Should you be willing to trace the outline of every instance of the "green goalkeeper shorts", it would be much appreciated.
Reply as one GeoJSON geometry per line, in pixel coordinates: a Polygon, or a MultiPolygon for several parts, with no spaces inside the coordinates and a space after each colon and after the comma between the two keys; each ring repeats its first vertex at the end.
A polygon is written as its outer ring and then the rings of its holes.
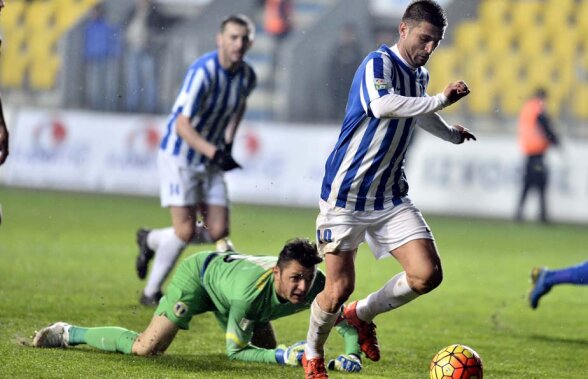
{"type": "Polygon", "coordinates": [[[189,324],[193,316],[199,314],[209,311],[215,311],[216,309],[206,290],[202,284],[201,278],[209,262],[216,257],[216,253],[210,252],[201,252],[193,255],[187,258],[180,264],[165,291],[165,295],[161,299],[154,315],[164,316],[171,321],[181,329],[189,330],[189,324]]]}

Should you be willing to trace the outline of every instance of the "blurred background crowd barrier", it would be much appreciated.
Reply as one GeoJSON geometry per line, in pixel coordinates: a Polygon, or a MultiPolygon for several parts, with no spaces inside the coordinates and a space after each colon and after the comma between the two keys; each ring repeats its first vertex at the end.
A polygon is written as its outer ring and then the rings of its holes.
{"type": "MultiPolygon", "coordinates": [[[[343,117],[347,91],[354,71],[365,55],[383,43],[393,45],[397,39],[397,25],[409,0],[151,0],[150,9],[156,13],[146,27],[147,49],[138,52],[128,31],[133,9],[144,0],[10,0],[0,16],[2,51],[0,59],[0,88],[12,136],[11,156],[0,172],[0,183],[26,185],[19,179],[32,162],[39,164],[52,161],[43,151],[57,151],[67,145],[69,157],[87,163],[96,161],[83,156],[81,145],[75,146],[73,136],[87,134],[89,143],[108,145],[124,144],[125,149],[147,149],[151,156],[109,158],[106,162],[148,167],[151,178],[157,173],[150,159],[155,157],[157,139],[188,66],[197,56],[215,48],[215,37],[220,21],[231,12],[251,15],[257,26],[256,42],[247,57],[258,74],[258,87],[250,98],[245,123],[258,129],[277,128],[288,141],[307,127],[307,140],[287,147],[295,154],[305,151],[328,151],[343,117]],[[266,9],[276,3],[289,2],[290,12],[284,29],[277,31],[268,29],[266,9]],[[322,145],[303,146],[327,129],[322,145]],[[123,135],[100,125],[122,125],[123,135]],[[62,129],[55,120],[69,120],[62,129]],[[103,134],[94,141],[89,136],[103,134]]],[[[493,157],[495,165],[464,168],[460,175],[465,178],[478,172],[493,172],[481,191],[504,191],[504,183],[513,181],[503,210],[494,214],[504,218],[515,203],[516,187],[522,158],[516,150],[516,117],[524,101],[540,86],[548,90],[548,109],[563,140],[563,152],[551,156],[555,180],[552,205],[564,199],[574,199],[555,218],[588,221],[588,147],[588,0],[444,0],[450,23],[445,38],[427,65],[432,77],[428,93],[440,92],[451,80],[464,79],[473,90],[469,97],[442,112],[448,121],[464,124],[479,135],[477,154],[465,153],[467,159],[493,157]],[[505,172],[496,169],[507,157],[510,162],[505,172]]],[[[429,190],[420,183],[430,171],[422,155],[434,150],[418,135],[407,165],[419,171],[410,178],[416,191],[429,190]]],[[[156,189],[124,191],[124,186],[102,183],[85,189],[154,194],[156,189]]],[[[255,179],[278,183],[271,166],[258,163],[263,176],[255,179]]],[[[257,141],[240,134],[241,152],[255,150],[257,141]]],[[[312,181],[320,180],[324,156],[315,158],[312,181]]],[[[451,180],[437,180],[437,185],[445,184],[445,195],[451,198],[451,180]]],[[[293,204],[309,205],[309,200],[292,200],[293,204]]],[[[81,166],[80,170],[91,172],[96,166],[81,166]]],[[[289,159],[291,152],[271,159],[289,159]]],[[[44,181],[39,179],[29,185],[42,186],[44,181]]],[[[319,193],[312,183],[309,193],[319,193]]],[[[442,212],[463,208],[449,206],[442,212]]],[[[243,182],[247,170],[238,175],[243,182]]],[[[49,179],[44,185],[55,187],[49,179]]]]}

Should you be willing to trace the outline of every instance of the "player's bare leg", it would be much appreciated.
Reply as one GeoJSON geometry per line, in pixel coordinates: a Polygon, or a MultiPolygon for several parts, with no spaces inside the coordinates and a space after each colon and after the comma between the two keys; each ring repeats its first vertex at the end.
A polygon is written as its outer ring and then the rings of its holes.
{"type": "Polygon", "coordinates": [[[268,323],[256,324],[252,335],[251,344],[257,347],[267,349],[275,349],[277,346],[277,341],[275,333],[271,323],[267,322],[268,323]]]}
{"type": "Polygon", "coordinates": [[[145,331],[138,336],[132,347],[132,353],[134,354],[143,356],[148,355],[156,355],[164,353],[175,337],[179,329],[177,326],[164,316],[154,316],[145,331]]]}
{"type": "Polygon", "coordinates": [[[443,276],[441,261],[434,241],[429,239],[417,239],[408,242],[392,252],[393,256],[397,259],[404,269],[409,287],[415,292],[420,295],[430,292],[441,284],[443,276]]]}
{"type": "Polygon", "coordinates": [[[307,378],[328,378],[324,364],[324,345],[340,313],[341,306],[353,292],[355,283],[355,269],[354,262],[357,250],[326,254],[325,258],[326,270],[326,281],[324,289],[311,304],[311,312],[305,352],[303,359],[303,364],[307,378]]]}
{"type": "Polygon", "coordinates": [[[213,205],[205,205],[201,207],[201,209],[204,216],[204,225],[210,237],[210,239],[216,243],[216,250],[221,252],[230,251],[234,251],[234,246],[228,237],[229,233],[229,210],[227,206],[213,205]]]}

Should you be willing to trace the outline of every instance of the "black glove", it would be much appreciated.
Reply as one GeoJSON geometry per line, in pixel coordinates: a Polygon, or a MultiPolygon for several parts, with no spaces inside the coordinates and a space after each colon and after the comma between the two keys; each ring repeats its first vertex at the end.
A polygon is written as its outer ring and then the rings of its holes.
{"type": "Polygon", "coordinates": [[[242,168],[233,158],[230,153],[226,151],[221,149],[217,149],[215,153],[211,162],[218,167],[224,171],[228,171],[232,170],[236,168],[242,168]]]}

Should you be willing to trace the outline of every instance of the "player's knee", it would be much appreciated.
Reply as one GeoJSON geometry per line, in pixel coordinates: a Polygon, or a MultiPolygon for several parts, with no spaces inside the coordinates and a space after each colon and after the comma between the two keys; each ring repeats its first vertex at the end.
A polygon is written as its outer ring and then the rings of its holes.
{"type": "Polygon", "coordinates": [[[216,241],[228,236],[229,234],[229,228],[226,226],[218,226],[216,227],[210,227],[208,231],[212,240],[216,241]]]}
{"type": "Polygon", "coordinates": [[[436,266],[425,272],[420,273],[420,275],[414,275],[407,274],[408,283],[412,290],[420,295],[425,294],[433,290],[438,287],[441,283],[443,279],[443,275],[442,270],[440,266],[436,266]]]}
{"type": "Polygon", "coordinates": [[[159,354],[157,350],[155,345],[145,344],[144,344],[140,342],[139,343],[135,342],[135,343],[132,350],[134,355],[143,356],[153,356],[159,354]]]}
{"type": "Polygon", "coordinates": [[[183,225],[175,226],[175,228],[174,228],[176,236],[183,241],[187,243],[191,241],[194,236],[196,231],[194,225],[186,224],[181,224],[183,225]]]}

